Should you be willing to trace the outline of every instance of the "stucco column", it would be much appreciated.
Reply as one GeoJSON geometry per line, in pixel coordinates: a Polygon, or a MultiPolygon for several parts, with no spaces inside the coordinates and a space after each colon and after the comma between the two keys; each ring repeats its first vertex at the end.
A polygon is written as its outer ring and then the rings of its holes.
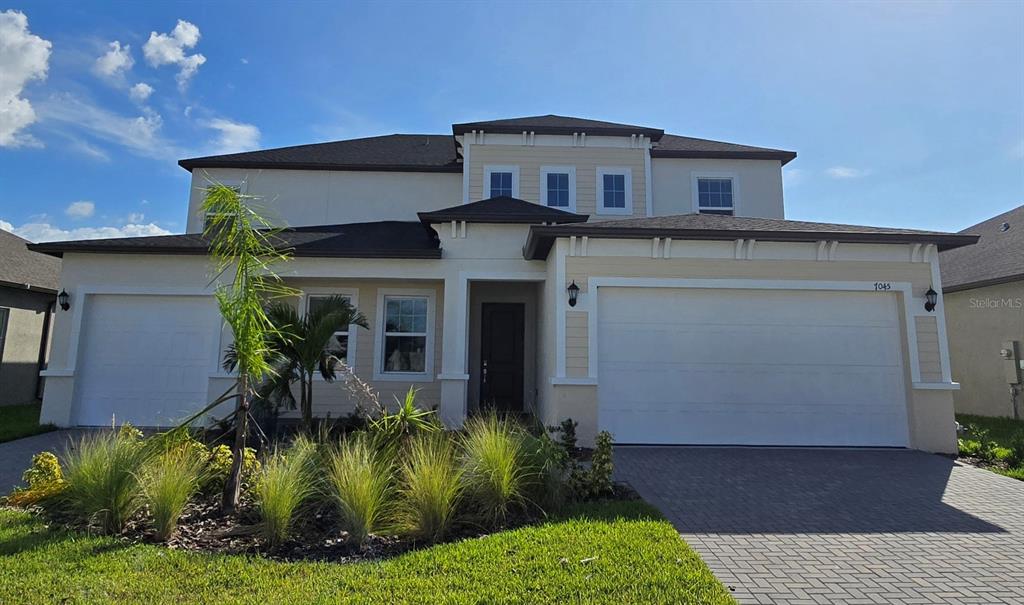
{"type": "Polygon", "coordinates": [[[462,426],[467,414],[467,384],[469,378],[467,368],[468,302],[468,281],[460,275],[456,274],[445,277],[444,296],[442,354],[442,372],[437,376],[441,384],[441,392],[439,412],[442,421],[447,427],[457,428],[462,426]]]}

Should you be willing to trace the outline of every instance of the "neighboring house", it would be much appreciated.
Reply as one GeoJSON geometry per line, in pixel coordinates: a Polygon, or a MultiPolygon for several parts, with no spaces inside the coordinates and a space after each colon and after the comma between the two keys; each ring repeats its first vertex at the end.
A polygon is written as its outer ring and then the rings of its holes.
{"type": "Polygon", "coordinates": [[[46,367],[51,321],[56,301],[56,290],[61,262],[52,256],[31,251],[26,246],[31,243],[0,228],[0,406],[30,403],[40,398],[42,394],[41,370],[46,367]]]}
{"type": "Polygon", "coordinates": [[[957,412],[994,416],[1015,416],[1014,397],[1017,405],[1016,414],[1024,414],[1024,396],[1019,389],[1023,371],[1019,361],[1024,354],[1024,205],[968,228],[964,231],[981,236],[977,245],[941,252],[940,259],[945,297],[952,368],[962,388],[953,394],[957,412]],[[1010,391],[1011,380],[1017,380],[1013,399],[1010,391]],[[1002,353],[1010,350],[1012,359],[1006,359],[1002,353]],[[1006,343],[1016,343],[1008,348],[1006,343]]]}
{"type": "MultiPolygon", "coordinates": [[[[481,407],[536,414],[546,425],[573,417],[583,442],[608,429],[619,443],[896,446],[947,452],[956,450],[950,376],[941,301],[934,313],[925,310],[925,293],[939,284],[937,251],[972,244],[974,236],[784,220],[782,168],[796,153],[671,135],[659,129],[550,115],[454,125],[450,135],[394,135],[184,160],[179,164],[193,174],[186,235],[38,244],[33,249],[64,257],[61,286],[71,294],[71,310],[59,314],[42,420],[60,425],[110,425],[112,418],[141,425],[170,424],[227,389],[232,378],[218,368],[227,339],[212,298],[200,205],[210,179],[262,197],[296,258],[280,271],[303,295],[294,303],[305,309],[323,295],[345,295],[368,317],[370,329],[353,328],[338,335],[348,362],[388,400],[414,385],[422,406],[437,406],[442,420],[455,427],[481,407]]],[[[315,413],[340,417],[353,408],[339,384],[315,384],[315,413]]]]}

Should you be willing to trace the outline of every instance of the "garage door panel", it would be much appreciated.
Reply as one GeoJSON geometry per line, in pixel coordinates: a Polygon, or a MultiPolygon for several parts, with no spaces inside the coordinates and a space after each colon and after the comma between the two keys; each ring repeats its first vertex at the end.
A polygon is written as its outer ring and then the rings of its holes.
{"type": "Polygon", "coordinates": [[[599,423],[624,443],[770,444],[787,445],[907,445],[907,424],[898,320],[893,295],[838,292],[752,292],[739,290],[693,290],[645,288],[601,288],[599,295],[598,349],[599,423]]]}
{"type": "Polygon", "coordinates": [[[170,426],[198,410],[206,403],[209,375],[215,368],[215,351],[219,344],[219,318],[212,297],[190,296],[133,296],[93,295],[87,298],[76,383],[76,400],[78,424],[86,426],[105,426],[127,422],[140,426],[170,426]]]}

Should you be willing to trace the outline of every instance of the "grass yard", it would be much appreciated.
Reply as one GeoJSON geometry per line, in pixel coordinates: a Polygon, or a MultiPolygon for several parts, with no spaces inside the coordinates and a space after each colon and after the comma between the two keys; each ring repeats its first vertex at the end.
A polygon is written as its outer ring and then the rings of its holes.
{"type": "Polygon", "coordinates": [[[6,406],[0,406],[0,443],[54,430],[54,426],[49,424],[39,425],[40,403],[6,406]]]}
{"type": "MultiPolygon", "coordinates": [[[[956,414],[956,420],[963,425],[974,425],[988,431],[988,438],[995,442],[999,448],[1009,448],[1014,434],[1024,433],[1024,420],[1016,420],[1006,417],[991,417],[962,414],[956,414]]],[[[1024,465],[1012,468],[1008,464],[1006,469],[995,466],[988,466],[989,470],[1020,480],[1024,481],[1024,465]]]]}
{"type": "Polygon", "coordinates": [[[656,510],[641,502],[613,502],[579,505],[559,519],[544,524],[428,548],[380,562],[344,564],[320,563],[281,563],[253,557],[205,555],[172,550],[160,546],[127,544],[120,540],[48,530],[38,518],[21,511],[0,508],[0,602],[22,603],[83,602],[225,603],[252,602],[463,603],[693,603],[735,603],[729,593],[656,510]]]}

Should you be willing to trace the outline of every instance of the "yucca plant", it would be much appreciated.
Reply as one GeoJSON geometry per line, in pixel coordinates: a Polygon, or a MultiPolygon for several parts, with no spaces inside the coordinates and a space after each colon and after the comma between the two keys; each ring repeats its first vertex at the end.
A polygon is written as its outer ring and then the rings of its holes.
{"type": "Polygon", "coordinates": [[[401,468],[401,483],[397,517],[399,528],[407,534],[435,542],[444,538],[455,520],[458,506],[463,496],[462,471],[458,463],[454,441],[442,434],[424,433],[414,437],[409,441],[401,468]]]}
{"type": "Polygon", "coordinates": [[[65,453],[64,465],[67,488],[64,492],[65,502],[89,523],[96,525],[103,533],[119,533],[123,528],[126,521],[138,511],[142,503],[139,481],[139,471],[156,452],[127,428],[115,431],[106,431],[86,434],[65,453]]]}
{"type": "Polygon", "coordinates": [[[437,433],[442,429],[435,410],[422,410],[416,404],[416,390],[411,386],[402,400],[396,400],[398,407],[394,413],[389,413],[382,408],[378,417],[370,422],[370,430],[379,447],[392,457],[396,456],[402,445],[415,435],[437,433]]]}
{"type": "Polygon", "coordinates": [[[343,526],[354,542],[361,545],[369,534],[380,530],[388,520],[392,506],[394,487],[393,482],[394,466],[386,454],[376,449],[366,433],[358,433],[345,439],[328,455],[327,468],[329,490],[339,507],[343,526]]]}
{"type": "Polygon", "coordinates": [[[141,478],[142,491],[156,532],[156,537],[162,541],[168,540],[177,528],[178,522],[188,502],[202,486],[207,462],[200,450],[183,444],[172,448],[155,457],[143,470],[141,478]]]}
{"type": "Polygon", "coordinates": [[[524,440],[524,431],[515,422],[499,418],[495,413],[470,419],[466,424],[466,433],[462,441],[466,483],[467,489],[487,523],[496,524],[504,522],[511,507],[525,503],[527,489],[535,479],[536,471],[530,467],[524,440]]]}
{"type": "Polygon", "coordinates": [[[311,467],[316,455],[316,444],[306,436],[299,436],[286,450],[275,449],[263,466],[256,482],[255,490],[257,503],[261,517],[260,531],[263,537],[274,547],[287,540],[295,512],[299,507],[316,489],[311,467]]]}

